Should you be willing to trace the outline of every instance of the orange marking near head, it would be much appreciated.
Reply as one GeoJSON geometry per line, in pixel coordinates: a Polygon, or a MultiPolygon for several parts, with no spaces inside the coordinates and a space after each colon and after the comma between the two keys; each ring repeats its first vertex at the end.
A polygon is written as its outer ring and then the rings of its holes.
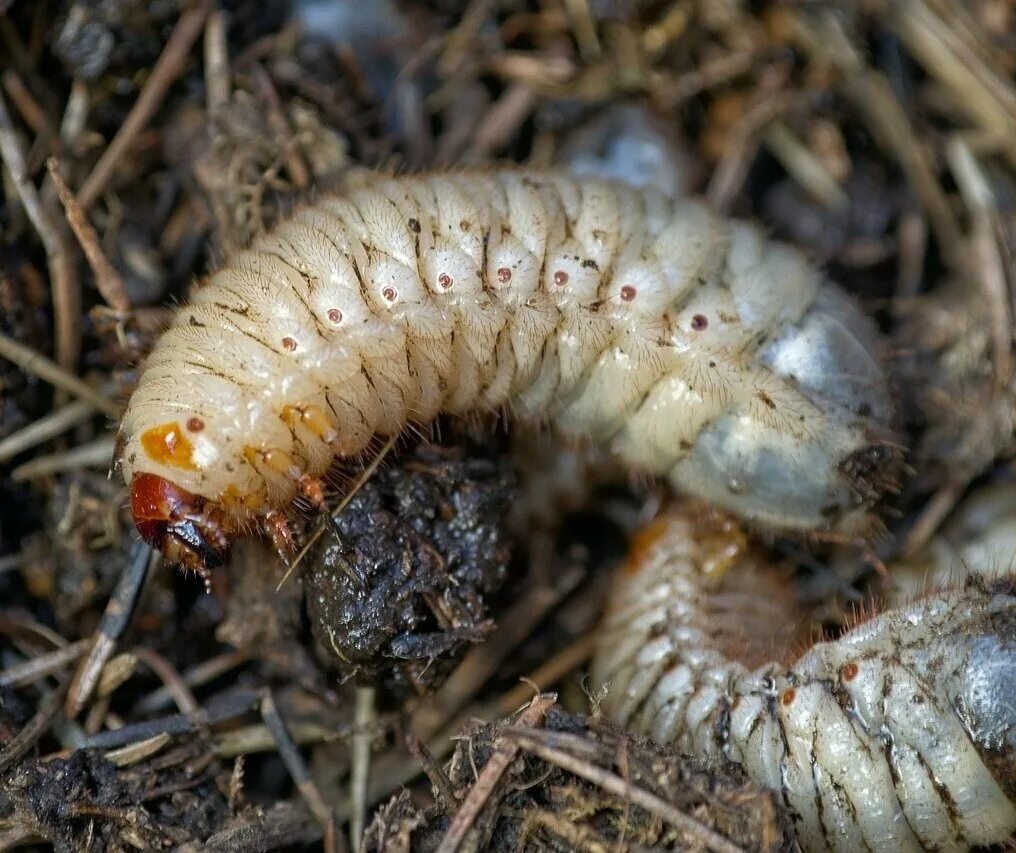
{"type": "Polygon", "coordinates": [[[163,465],[188,470],[197,470],[193,457],[194,448],[179,422],[169,422],[146,430],[141,436],[141,445],[151,460],[163,465]]]}

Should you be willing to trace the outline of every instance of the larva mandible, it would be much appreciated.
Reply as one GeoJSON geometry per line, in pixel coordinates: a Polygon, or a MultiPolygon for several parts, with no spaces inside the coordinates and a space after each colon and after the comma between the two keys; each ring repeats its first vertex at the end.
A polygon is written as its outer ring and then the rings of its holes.
{"type": "Polygon", "coordinates": [[[151,353],[122,421],[118,455],[140,533],[172,560],[199,568],[220,562],[230,536],[256,519],[277,541],[286,539],[285,508],[299,491],[321,503],[321,477],[337,457],[363,452],[373,437],[397,434],[410,422],[427,424],[439,414],[503,409],[522,419],[549,421],[562,433],[598,440],[628,466],[668,477],[676,487],[775,528],[849,530],[860,525],[886,481],[891,410],[874,328],[847,296],[787,246],[765,240],[753,226],[719,218],[698,202],[669,200],[657,192],[557,172],[503,171],[373,179],[307,206],[231,258],[179,312],[151,353]]]}
{"type": "Polygon", "coordinates": [[[758,783],[780,793],[793,816],[802,848],[811,851],[912,851],[1004,843],[1016,827],[1016,575],[977,579],[871,618],[835,641],[818,643],[792,664],[777,663],[799,617],[780,576],[723,531],[718,537],[700,517],[686,511],[665,515],[639,534],[627,564],[619,572],[593,666],[593,682],[606,690],[603,711],[628,727],[711,760],[737,762],[758,783]]]}

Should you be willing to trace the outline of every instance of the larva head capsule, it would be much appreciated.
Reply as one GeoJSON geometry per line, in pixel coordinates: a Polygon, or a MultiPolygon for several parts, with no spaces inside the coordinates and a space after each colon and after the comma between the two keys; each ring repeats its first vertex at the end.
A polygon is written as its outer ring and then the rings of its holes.
{"type": "Polygon", "coordinates": [[[203,573],[208,569],[222,566],[229,543],[212,507],[208,506],[204,499],[187,491],[158,475],[139,473],[132,478],[130,489],[132,515],[137,529],[143,539],[162,553],[169,562],[203,573]]]}

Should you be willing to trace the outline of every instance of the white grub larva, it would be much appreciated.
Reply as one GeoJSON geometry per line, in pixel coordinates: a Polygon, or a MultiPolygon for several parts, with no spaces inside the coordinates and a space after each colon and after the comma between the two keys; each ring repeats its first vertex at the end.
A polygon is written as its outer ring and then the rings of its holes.
{"type": "Polygon", "coordinates": [[[230,536],[257,521],[279,542],[286,539],[285,512],[299,492],[320,504],[323,476],[335,459],[363,452],[375,436],[397,435],[409,423],[428,424],[439,414],[506,411],[513,419],[549,422],[562,434],[597,441],[629,468],[667,477],[673,485],[771,528],[851,534],[869,522],[868,509],[888,481],[890,403],[873,327],[849,298],[789,247],[768,240],[748,224],[719,218],[700,203],[566,173],[509,170],[396,178],[373,176],[341,195],[315,201],[229,259],[179,312],[150,355],[122,421],[118,456],[139,531],[171,559],[199,569],[220,562],[230,536]]]}
{"type": "Polygon", "coordinates": [[[607,691],[602,710],[626,726],[710,760],[738,762],[755,781],[779,793],[792,813],[802,848],[811,851],[958,849],[1007,841],[1016,826],[1016,576],[971,581],[870,618],[835,641],[816,643],[792,664],[777,662],[797,613],[777,574],[750,555],[719,552],[733,540],[715,535],[694,515],[674,512],[659,519],[642,533],[628,562],[619,573],[593,667],[593,681],[607,691]],[[777,630],[769,664],[757,664],[767,626],[777,630]],[[722,555],[727,572],[710,571],[722,555]]]}

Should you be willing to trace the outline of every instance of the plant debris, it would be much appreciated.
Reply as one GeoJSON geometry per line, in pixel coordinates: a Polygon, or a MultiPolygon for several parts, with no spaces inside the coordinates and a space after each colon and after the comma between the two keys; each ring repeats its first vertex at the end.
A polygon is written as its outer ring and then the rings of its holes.
{"type": "Polygon", "coordinates": [[[363,851],[404,850],[425,851],[451,849],[447,840],[468,800],[481,790],[487,795],[481,809],[470,825],[469,844],[477,849],[514,850],[563,849],[605,851],[624,845],[653,850],[747,849],[765,851],[788,849],[793,839],[793,823],[775,794],[757,788],[733,765],[722,774],[673,750],[631,735],[601,718],[570,714],[554,704],[552,695],[540,726],[519,722],[531,708],[489,725],[476,724],[462,734],[446,771],[434,768],[429,771],[437,800],[422,810],[402,791],[379,810],[365,837],[363,851]],[[513,753],[495,780],[488,772],[507,748],[513,753]],[[621,782],[622,791],[608,789],[611,779],[621,782]]]}

